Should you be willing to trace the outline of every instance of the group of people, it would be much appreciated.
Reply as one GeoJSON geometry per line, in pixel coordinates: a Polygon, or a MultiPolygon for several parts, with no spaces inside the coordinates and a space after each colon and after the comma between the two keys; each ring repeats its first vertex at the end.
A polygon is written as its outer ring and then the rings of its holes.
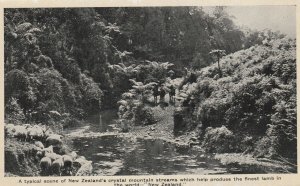
{"type": "Polygon", "coordinates": [[[174,86],[172,85],[168,88],[167,88],[161,84],[161,85],[156,84],[153,89],[154,103],[157,104],[158,102],[158,96],[160,97],[159,101],[162,103],[165,102],[165,96],[168,92],[169,94],[169,101],[170,103],[175,102],[175,97],[174,99],[175,93],[176,91],[174,86]]]}

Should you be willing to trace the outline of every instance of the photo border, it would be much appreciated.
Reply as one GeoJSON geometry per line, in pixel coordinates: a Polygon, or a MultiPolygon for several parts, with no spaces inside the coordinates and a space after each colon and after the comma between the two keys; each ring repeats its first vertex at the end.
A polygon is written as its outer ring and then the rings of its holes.
{"type": "MultiPolygon", "coordinates": [[[[300,41],[298,40],[300,27],[299,16],[300,10],[299,5],[299,1],[295,0],[244,0],[246,1],[238,0],[170,0],[166,1],[160,0],[121,0],[117,1],[113,0],[49,0],[0,0],[0,22],[1,26],[0,31],[0,40],[2,44],[0,47],[1,51],[1,60],[4,61],[4,20],[3,16],[4,12],[4,8],[43,8],[68,7],[72,8],[79,7],[127,7],[156,6],[238,6],[274,5],[295,5],[296,9],[297,49],[297,60],[299,57],[299,51],[300,41]]],[[[300,184],[299,168],[296,174],[251,174],[221,175],[160,175],[138,176],[97,176],[93,177],[87,176],[73,177],[4,177],[4,126],[2,126],[2,130],[0,130],[1,141],[0,146],[2,153],[0,153],[0,163],[2,167],[0,170],[0,185],[29,185],[24,183],[24,180],[47,180],[52,179],[61,182],[66,179],[67,181],[63,183],[51,184],[52,185],[80,185],[84,184],[88,185],[115,186],[114,182],[98,183],[68,183],[68,179],[80,179],[102,178],[107,180],[118,179],[135,179],[148,178],[152,179],[161,178],[165,179],[168,178],[192,178],[196,179],[207,178],[231,178],[232,181],[212,182],[190,182],[182,183],[182,186],[216,185],[273,185],[271,186],[280,185],[296,186],[300,184]],[[275,181],[249,181],[233,181],[234,177],[242,178],[249,177],[268,177],[273,176],[275,181]],[[281,180],[276,180],[277,177],[281,177],[281,180]],[[20,179],[23,183],[19,183],[20,179]]],[[[2,98],[0,101],[0,113],[1,111],[0,121],[4,124],[4,63],[2,63],[0,67],[1,75],[0,85],[1,87],[0,94],[2,98]]],[[[297,139],[297,161],[299,164],[299,142],[297,139]]],[[[299,72],[300,66],[297,64],[297,84],[299,80],[299,72]]],[[[297,105],[299,105],[299,86],[297,86],[297,105]]],[[[51,185],[49,184],[37,184],[35,183],[30,185],[51,185]]],[[[300,112],[297,111],[297,118],[299,117],[300,112]]],[[[299,128],[297,127],[297,135],[299,135],[299,128]]],[[[297,119],[297,126],[299,123],[299,119],[297,119]]],[[[141,183],[139,186],[143,186],[141,183]]]]}

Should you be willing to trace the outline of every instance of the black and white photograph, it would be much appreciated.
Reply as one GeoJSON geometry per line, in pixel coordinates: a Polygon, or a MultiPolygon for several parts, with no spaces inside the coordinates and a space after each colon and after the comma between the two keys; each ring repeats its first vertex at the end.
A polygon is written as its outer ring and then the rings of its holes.
{"type": "Polygon", "coordinates": [[[76,7],[4,8],[4,67],[4,126],[4,177],[106,176],[155,175],[221,175],[244,174],[297,174],[296,46],[296,5],[251,5],[246,6],[151,6],[129,7],[76,7]]]}

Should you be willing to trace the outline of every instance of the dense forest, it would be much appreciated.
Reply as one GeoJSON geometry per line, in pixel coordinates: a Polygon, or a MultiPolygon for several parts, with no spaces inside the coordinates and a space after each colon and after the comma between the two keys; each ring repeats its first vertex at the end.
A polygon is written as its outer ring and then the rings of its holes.
{"type": "MultiPolygon", "coordinates": [[[[135,76],[127,73],[115,75],[116,71],[110,71],[109,65],[121,63],[127,66],[141,64],[146,60],[152,61],[171,62],[176,65],[175,71],[177,76],[181,76],[183,67],[201,68],[211,64],[213,60],[209,53],[213,49],[224,49],[228,54],[262,42],[260,34],[256,32],[246,35],[235,26],[229,16],[221,7],[216,9],[214,16],[210,16],[197,7],[167,8],[138,8],[50,9],[5,9],[5,105],[23,109],[19,117],[28,119],[28,112],[37,112],[37,119],[46,120],[42,113],[52,110],[56,110],[61,113],[69,113],[80,117],[97,110],[103,106],[114,106],[120,95],[130,88],[130,84],[125,80],[135,76]],[[104,100],[108,101],[104,105],[100,102],[104,100]],[[124,76],[131,76],[124,79],[124,76]]],[[[139,77],[136,73],[137,80],[144,81],[151,76],[147,68],[143,70],[148,72],[141,72],[139,77]]]]}
{"type": "Polygon", "coordinates": [[[208,14],[200,7],[141,7],[131,8],[122,7],[118,8],[74,8],[4,9],[4,35],[5,103],[5,117],[6,123],[22,124],[27,123],[42,123],[55,129],[59,129],[77,125],[89,116],[106,109],[118,109],[119,121],[123,132],[127,132],[136,125],[146,126],[155,123],[155,106],[152,101],[152,89],[157,85],[166,85],[166,92],[170,91],[168,85],[173,84],[178,92],[175,97],[179,102],[174,113],[174,124],[182,128],[179,135],[195,131],[202,147],[208,152],[227,153],[250,153],[257,157],[262,156],[273,158],[296,159],[296,45],[295,40],[287,37],[283,34],[269,30],[257,31],[238,27],[226,11],[226,7],[216,7],[212,14],[208,14]]]}

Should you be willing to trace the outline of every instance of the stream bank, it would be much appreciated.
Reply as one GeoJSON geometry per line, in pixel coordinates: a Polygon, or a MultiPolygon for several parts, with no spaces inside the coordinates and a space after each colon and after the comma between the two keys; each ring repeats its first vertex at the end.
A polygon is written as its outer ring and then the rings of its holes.
{"type": "Polygon", "coordinates": [[[207,153],[198,145],[192,146],[191,143],[200,143],[190,139],[196,139],[197,134],[196,131],[189,132],[175,138],[173,134],[173,113],[174,107],[171,106],[163,108],[157,105],[153,110],[156,116],[158,122],[154,124],[145,126],[133,126],[128,133],[123,133],[119,130],[115,118],[107,119],[105,115],[101,115],[108,123],[104,123],[99,121],[93,124],[87,125],[68,131],[65,135],[69,137],[73,141],[72,148],[93,161],[93,175],[139,175],[176,174],[228,174],[279,173],[290,173],[296,171],[295,167],[290,166],[282,162],[263,158],[253,158],[250,154],[234,153],[225,154],[211,153],[207,153]],[[107,125],[106,127],[102,126],[96,127],[99,125],[107,125]]]}

